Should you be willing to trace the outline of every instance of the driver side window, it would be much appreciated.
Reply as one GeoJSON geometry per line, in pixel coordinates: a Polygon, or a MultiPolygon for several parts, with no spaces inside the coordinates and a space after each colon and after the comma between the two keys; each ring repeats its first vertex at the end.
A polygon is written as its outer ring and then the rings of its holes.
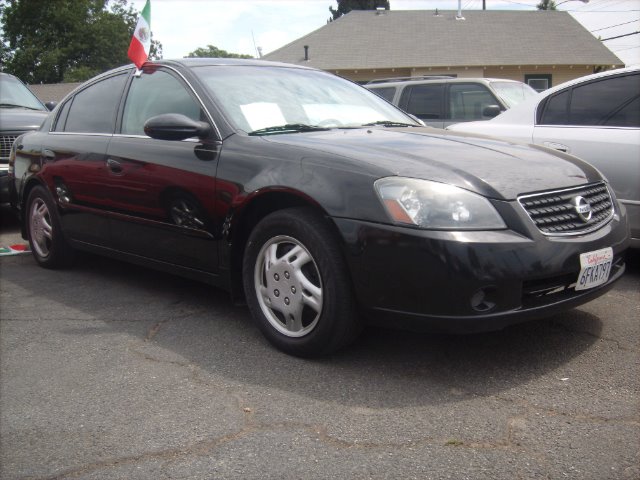
{"type": "Polygon", "coordinates": [[[182,114],[198,122],[205,117],[198,103],[183,84],[176,78],[165,71],[157,70],[150,72],[145,72],[139,77],[133,78],[125,104],[122,122],[121,133],[131,135],[144,135],[144,123],[153,116],[169,113],[175,113],[182,114]]]}

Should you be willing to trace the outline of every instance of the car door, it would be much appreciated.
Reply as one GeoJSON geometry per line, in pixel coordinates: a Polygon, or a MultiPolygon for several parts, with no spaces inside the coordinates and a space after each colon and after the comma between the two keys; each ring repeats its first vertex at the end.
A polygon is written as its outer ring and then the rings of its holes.
{"type": "Polygon", "coordinates": [[[220,230],[215,213],[215,175],[220,145],[216,139],[201,140],[194,138],[178,141],[153,139],[144,134],[144,124],[149,118],[166,113],[182,114],[193,120],[211,122],[196,94],[177,72],[167,68],[146,68],[131,80],[124,103],[118,132],[109,144],[106,159],[110,175],[108,187],[112,197],[115,214],[112,218],[111,229],[115,247],[119,250],[140,256],[207,272],[217,272],[217,256],[216,231],[220,230]]]}
{"type": "Polygon", "coordinates": [[[415,116],[421,120],[427,125],[439,128],[444,128],[444,108],[445,84],[427,84],[409,85],[404,88],[400,100],[399,107],[405,111],[415,116]]]}
{"type": "Polygon", "coordinates": [[[444,121],[444,127],[457,123],[482,120],[489,120],[494,116],[484,114],[487,107],[494,107],[503,108],[500,101],[495,97],[487,87],[481,84],[468,82],[470,83],[452,83],[448,84],[447,100],[448,114],[444,121]]]}
{"type": "Polygon", "coordinates": [[[106,155],[109,141],[113,135],[118,107],[127,78],[126,72],[120,72],[105,78],[102,78],[84,88],[65,101],[59,110],[52,130],[47,134],[43,143],[41,153],[43,165],[42,176],[46,181],[52,195],[61,207],[61,220],[64,230],[71,239],[102,246],[109,246],[111,241],[108,225],[108,216],[111,209],[111,198],[105,187],[109,176],[106,161],[106,155]]]}
{"type": "MultiPolygon", "coordinates": [[[[548,98],[539,110],[537,123],[534,128],[533,139],[534,143],[557,149],[577,156],[590,163],[600,170],[611,183],[619,200],[627,205],[633,229],[637,229],[640,221],[640,72],[606,77],[568,88],[548,98]]],[[[637,230],[634,236],[638,236],[637,230]]]]}

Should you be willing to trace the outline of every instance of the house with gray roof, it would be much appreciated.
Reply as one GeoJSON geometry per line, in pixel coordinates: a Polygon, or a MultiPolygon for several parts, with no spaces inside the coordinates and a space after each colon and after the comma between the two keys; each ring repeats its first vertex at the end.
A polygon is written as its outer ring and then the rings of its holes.
{"type": "Polygon", "coordinates": [[[327,25],[264,56],[266,60],[287,62],[322,69],[362,83],[373,79],[430,75],[450,75],[460,77],[484,77],[513,79],[528,83],[539,90],[591,73],[624,66],[622,61],[569,14],[563,11],[476,10],[463,12],[461,18],[453,11],[415,10],[387,10],[370,11],[354,10],[327,25]]]}
{"type": "Polygon", "coordinates": [[[69,93],[83,83],[79,82],[77,83],[42,84],[32,84],[27,86],[32,92],[37,97],[44,103],[52,101],[59,102],[69,93]]]}

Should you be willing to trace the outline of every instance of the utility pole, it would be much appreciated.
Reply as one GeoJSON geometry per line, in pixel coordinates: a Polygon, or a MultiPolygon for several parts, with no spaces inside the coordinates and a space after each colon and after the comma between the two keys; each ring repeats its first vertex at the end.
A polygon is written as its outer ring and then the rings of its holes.
{"type": "Polygon", "coordinates": [[[486,10],[486,0],[483,0],[482,5],[483,8],[481,9],[486,10]]]}

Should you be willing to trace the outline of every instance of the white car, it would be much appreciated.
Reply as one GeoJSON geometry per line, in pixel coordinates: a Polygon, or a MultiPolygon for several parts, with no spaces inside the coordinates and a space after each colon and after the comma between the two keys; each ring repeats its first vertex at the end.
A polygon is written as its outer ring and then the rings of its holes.
{"type": "Polygon", "coordinates": [[[599,169],[609,181],[617,197],[627,208],[631,227],[632,247],[640,249],[640,67],[630,67],[582,77],[557,86],[523,102],[488,121],[461,123],[449,126],[448,130],[494,136],[548,147],[580,157],[599,169]]]}

